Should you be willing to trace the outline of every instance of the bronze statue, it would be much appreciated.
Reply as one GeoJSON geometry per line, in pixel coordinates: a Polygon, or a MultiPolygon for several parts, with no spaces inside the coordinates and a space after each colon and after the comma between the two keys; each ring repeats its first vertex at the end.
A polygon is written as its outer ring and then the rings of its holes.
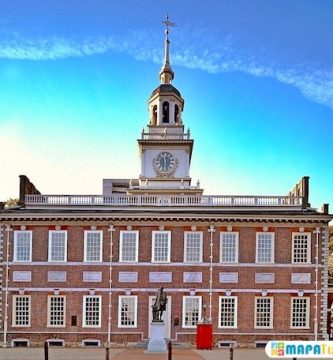
{"type": "Polygon", "coordinates": [[[163,291],[163,287],[161,287],[158,291],[155,301],[155,302],[152,306],[153,323],[154,322],[163,322],[162,318],[163,314],[163,313],[166,309],[167,299],[166,293],[163,291]]]}

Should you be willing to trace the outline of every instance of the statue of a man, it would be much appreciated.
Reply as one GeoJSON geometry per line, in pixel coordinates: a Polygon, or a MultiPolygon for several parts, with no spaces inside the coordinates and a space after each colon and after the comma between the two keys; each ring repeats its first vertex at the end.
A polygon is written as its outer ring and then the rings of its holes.
{"type": "Polygon", "coordinates": [[[162,290],[164,290],[162,286],[158,291],[157,295],[156,296],[155,302],[152,306],[152,310],[153,320],[155,322],[160,322],[164,321],[162,319],[163,313],[166,309],[167,299],[166,293],[162,290]]]}

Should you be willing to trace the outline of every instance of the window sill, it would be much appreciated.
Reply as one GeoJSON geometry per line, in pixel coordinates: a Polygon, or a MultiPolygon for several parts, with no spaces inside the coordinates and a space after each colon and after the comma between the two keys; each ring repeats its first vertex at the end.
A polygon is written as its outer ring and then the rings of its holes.
{"type": "Polygon", "coordinates": [[[118,328],[121,329],[136,329],[137,327],[137,325],[127,325],[129,326],[125,325],[118,325],[118,328]]]}
{"type": "Polygon", "coordinates": [[[254,329],[261,330],[274,330],[274,327],[270,326],[265,327],[265,326],[260,327],[258,326],[254,326],[254,329]]]}
{"type": "Polygon", "coordinates": [[[305,330],[310,330],[310,327],[309,326],[305,327],[297,326],[293,326],[295,327],[290,327],[290,329],[305,330]]]}
{"type": "Polygon", "coordinates": [[[101,325],[82,325],[82,328],[101,328],[101,325]]]}

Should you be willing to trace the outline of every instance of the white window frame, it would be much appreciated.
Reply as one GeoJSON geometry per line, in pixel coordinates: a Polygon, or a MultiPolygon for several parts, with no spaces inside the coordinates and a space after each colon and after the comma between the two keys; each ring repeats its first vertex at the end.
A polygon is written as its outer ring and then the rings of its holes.
{"type": "Polygon", "coordinates": [[[170,262],[171,254],[171,231],[152,231],[152,262],[157,263],[168,263],[170,262]],[[167,260],[155,260],[155,235],[158,234],[163,234],[161,233],[169,235],[168,236],[168,247],[167,260]]]}
{"type": "Polygon", "coordinates": [[[96,339],[83,339],[81,343],[82,348],[83,347],[92,348],[96,348],[101,346],[101,344],[100,340],[96,339]],[[86,345],[90,343],[94,343],[97,345],[86,345]]]}
{"type": "Polygon", "coordinates": [[[100,295],[84,295],[83,298],[83,310],[82,323],[82,327],[89,328],[100,328],[101,326],[101,320],[102,302],[102,296],[100,295]],[[87,325],[86,307],[87,299],[89,298],[95,298],[99,299],[99,304],[98,325],[87,325]]]}
{"type": "Polygon", "coordinates": [[[12,305],[13,303],[12,310],[12,327],[31,327],[31,296],[29,295],[13,295],[12,305]],[[28,299],[28,324],[23,325],[19,324],[16,324],[17,317],[16,310],[17,299],[20,299],[18,298],[23,298],[28,299]]]}
{"type": "Polygon", "coordinates": [[[255,303],[254,322],[254,328],[257,329],[271,329],[275,328],[273,327],[274,321],[273,323],[274,309],[274,298],[265,296],[266,297],[260,296],[256,297],[255,298],[255,303]],[[257,309],[257,300],[269,300],[270,302],[270,306],[269,325],[265,326],[257,325],[257,314],[258,316],[257,309]]]}
{"type": "Polygon", "coordinates": [[[184,234],[184,262],[189,263],[201,263],[203,258],[203,232],[201,231],[185,231],[184,234]],[[194,234],[198,234],[200,238],[199,239],[199,259],[197,260],[189,260],[187,259],[188,237],[187,237],[190,233],[190,235],[194,234]]]}
{"type": "Polygon", "coordinates": [[[127,262],[129,263],[134,262],[138,262],[138,258],[139,248],[138,250],[139,244],[139,231],[135,230],[137,231],[120,231],[119,251],[119,262],[127,262]],[[135,259],[133,260],[124,260],[123,257],[123,239],[125,234],[135,234],[135,259]]]}
{"type": "Polygon", "coordinates": [[[64,347],[65,345],[65,340],[63,339],[53,338],[55,339],[51,338],[46,340],[47,342],[49,347],[55,347],[59,346],[60,347],[64,347]],[[52,343],[58,343],[62,345],[52,345],[52,343]]]}
{"type": "Polygon", "coordinates": [[[51,262],[66,262],[67,260],[67,231],[65,230],[50,230],[49,233],[48,252],[48,261],[51,262]],[[65,235],[64,242],[64,256],[63,260],[53,260],[52,257],[52,248],[53,234],[57,234],[55,233],[60,233],[65,235]]]}
{"type": "Polygon", "coordinates": [[[50,295],[48,296],[47,315],[47,327],[58,328],[62,328],[66,326],[66,296],[62,295],[50,295]],[[54,298],[62,298],[63,300],[63,324],[61,325],[52,325],[51,322],[51,299],[53,299],[54,298]]]}
{"type": "Polygon", "coordinates": [[[85,230],[84,233],[84,262],[90,262],[94,263],[98,262],[102,262],[103,257],[103,231],[99,230],[85,230]],[[96,233],[100,234],[100,243],[99,256],[99,260],[87,260],[87,246],[88,234],[93,234],[91,233],[96,233]]]}
{"type": "Polygon", "coordinates": [[[239,251],[238,253],[239,245],[239,233],[237,232],[233,232],[229,231],[227,232],[220,232],[220,263],[238,263],[239,261],[238,256],[239,258],[239,251]],[[225,235],[235,235],[235,257],[233,261],[230,260],[230,261],[223,260],[223,236],[225,235]]]}
{"type": "Polygon", "coordinates": [[[138,296],[136,295],[120,295],[118,299],[118,327],[121,328],[135,328],[137,327],[138,311],[138,296]],[[134,324],[132,325],[125,325],[121,323],[122,302],[122,301],[125,297],[126,298],[134,299],[134,324]]]}
{"type": "Polygon", "coordinates": [[[310,264],[311,262],[311,233],[309,232],[303,233],[297,232],[293,232],[292,235],[292,264],[310,264]],[[307,240],[307,257],[306,261],[294,261],[295,243],[295,236],[299,236],[300,235],[306,235],[307,237],[306,242],[307,240]]]}
{"type": "Polygon", "coordinates": [[[219,308],[218,327],[221,328],[237,328],[238,312],[238,297],[236,296],[219,296],[219,308]],[[235,301],[234,302],[233,312],[234,314],[234,321],[233,325],[226,326],[221,324],[222,306],[222,299],[231,300],[235,301]]]}
{"type": "Polygon", "coordinates": [[[32,262],[32,232],[31,230],[27,230],[21,231],[21,230],[19,231],[14,231],[14,248],[13,261],[16,262],[20,262],[24,263],[28,262],[32,262]],[[27,260],[19,260],[17,257],[17,242],[18,242],[17,238],[18,234],[20,234],[22,233],[31,235],[29,237],[29,259],[27,260]]]}
{"type": "Polygon", "coordinates": [[[199,300],[198,311],[198,321],[202,320],[201,319],[202,313],[202,296],[183,296],[182,313],[182,328],[196,328],[196,324],[194,325],[186,325],[185,316],[186,318],[186,303],[188,299],[194,300],[192,299],[197,299],[199,300]]]}
{"type": "Polygon", "coordinates": [[[30,347],[30,340],[25,338],[14,338],[16,339],[12,339],[10,345],[11,343],[11,347],[16,347],[15,344],[15,343],[20,342],[24,342],[28,345],[25,347],[30,347]]]}
{"type": "Polygon", "coordinates": [[[256,235],[256,263],[263,264],[267,264],[274,263],[275,259],[274,260],[275,254],[275,233],[273,232],[257,232],[256,235]],[[271,260],[269,261],[259,261],[259,247],[258,249],[259,241],[259,236],[262,235],[271,235],[271,260]]]}
{"type": "Polygon", "coordinates": [[[296,296],[298,297],[291,297],[290,310],[290,328],[293,329],[310,329],[310,298],[308,297],[300,297],[296,296]],[[306,325],[304,326],[297,326],[293,325],[293,308],[294,300],[305,300],[306,304],[306,325]]]}

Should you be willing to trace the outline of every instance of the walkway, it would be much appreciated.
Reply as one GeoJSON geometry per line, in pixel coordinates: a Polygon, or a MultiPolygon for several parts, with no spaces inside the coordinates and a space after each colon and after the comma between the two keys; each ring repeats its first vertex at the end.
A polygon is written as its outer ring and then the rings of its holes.
{"type": "MultiPolygon", "coordinates": [[[[71,360],[75,359],[84,360],[105,360],[105,349],[101,348],[49,348],[49,360],[71,360]]],[[[229,360],[229,350],[224,349],[218,350],[217,349],[211,350],[179,349],[175,348],[173,352],[172,360],[229,360]]],[[[43,348],[0,348],[0,360],[44,360],[44,352],[43,348]]],[[[167,360],[168,356],[166,354],[162,355],[152,355],[144,354],[145,349],[125,348],[112,348],[110,351],[110,360],[167,360]]],[[[269,359],[265,354],[264,349],[234,349],[234,360],[265,360],[269,359]]]]}

